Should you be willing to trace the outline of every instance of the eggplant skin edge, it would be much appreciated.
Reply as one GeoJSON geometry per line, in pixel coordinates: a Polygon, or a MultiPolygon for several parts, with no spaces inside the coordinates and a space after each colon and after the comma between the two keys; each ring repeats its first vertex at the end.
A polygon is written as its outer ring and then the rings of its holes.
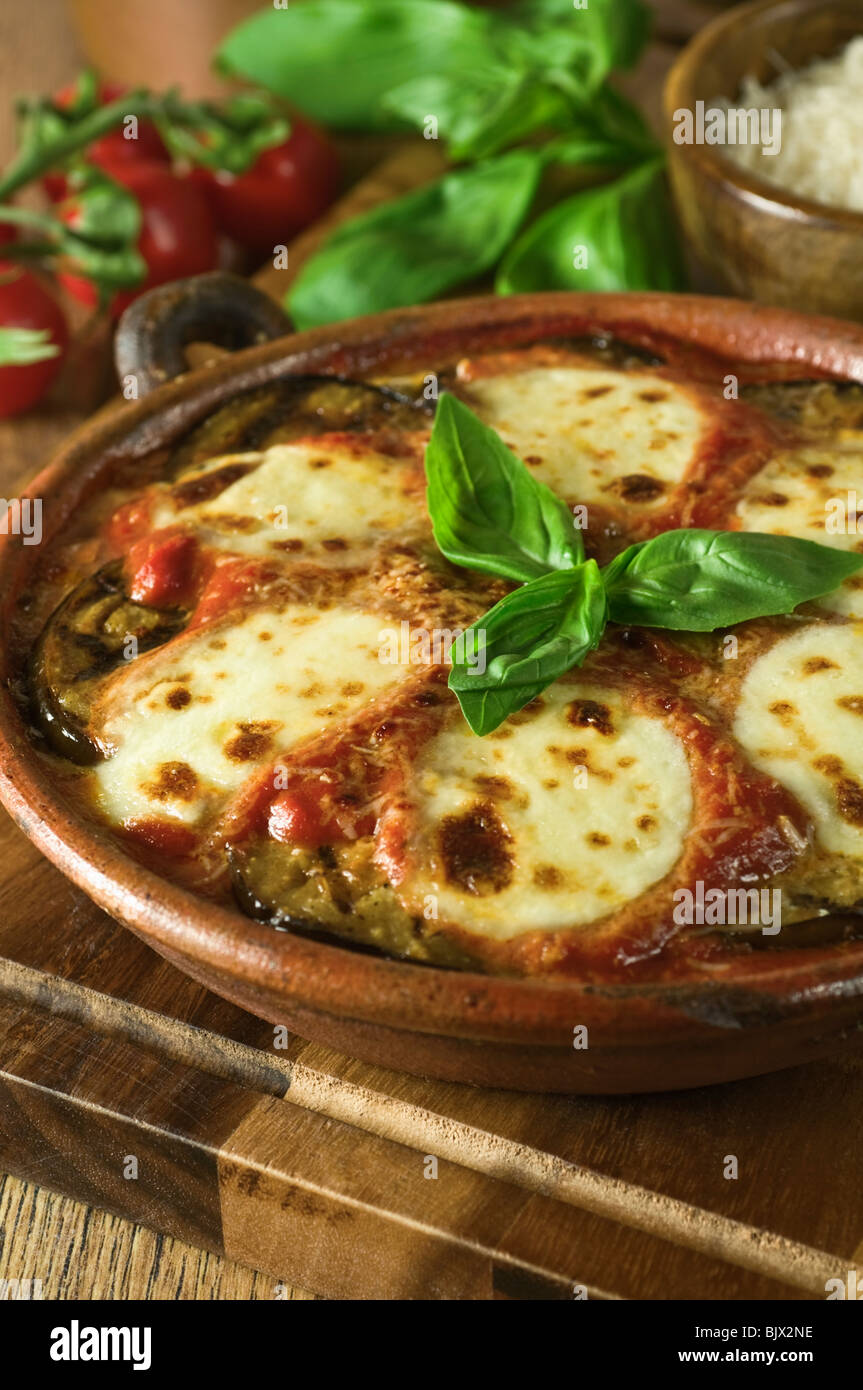
{"type": "Polygon", "coordinates": [[[31,718],[52,750],[75,764],[89,767],[104,759],[105,752],[86,730],[86,714],[90,698],[101,681],[127,659],[127,639],[135,637],[137,655],[164,644],[185,626],[189,615],[185,609],[159,610],[132,602],[121,587],[122,560],[114,560],[88,576],[67,593],[48,618],[27,665],[26,676],[31,718]]]}

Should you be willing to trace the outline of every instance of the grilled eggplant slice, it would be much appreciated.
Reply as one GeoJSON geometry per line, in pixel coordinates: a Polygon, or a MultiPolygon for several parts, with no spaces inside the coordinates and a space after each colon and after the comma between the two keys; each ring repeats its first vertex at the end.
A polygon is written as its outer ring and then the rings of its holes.
{"type": "Polygon", "coordinates": [[[220,454],[251,452],[310,435],[334,432],[405,431],[423,428],[432,412],[433,403],[414,399],[388,387],[331,376],[296,376],[238,395],[194,428],[174,449],[170,466],[174,477],[220,454]]]}
{"type": "Polygon", "coordinates": [[[429,931],[425,920],[409,915],[372,863],[369,843],[355,842],[343,847],[322,846],[319,850],[304,850],[266,839],[253,845],[230,849],[228,857],[235,900],[245,914],[279,929],[353,945],[392,957],[463,969],[476,963],[443,934],[429,931]]]}
{"type": "Polygon", "coordinates": [[[848,381],[799,380],[747,385],[740,387],[740,398],[750,404],[757,406],[776,418],[814,433],[832,433],[839,429],[863,430],[863,384],[848,381]]]}
{"type": "Polygon", "coordinates": [[[34,717],[52,749],[79,764],[94,764],[105,755],[86,730],[92,696],[97,683],[129,656],[129,639],[134,637],[138,654],[164,644],[187,624],[189,614],[183,609],[162,610],[135,603],[126,596],[121,583],[122,561],[116,560],[100,569],[73,589],[49,617],[35,650],[30,666],[30,690],[34,717]]]}

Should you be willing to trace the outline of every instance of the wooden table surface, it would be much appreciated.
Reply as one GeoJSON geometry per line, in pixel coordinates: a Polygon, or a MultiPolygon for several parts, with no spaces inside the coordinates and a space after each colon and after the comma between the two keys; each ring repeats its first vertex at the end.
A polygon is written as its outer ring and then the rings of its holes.
{"type": "MultiPolygon", "coordinates": [[[[43,1299],[308,1299],[314,1296],[232,1261],[54,1193],[31,1182],[0,1175],[0,1280],[41,1277],[43,1299]]],[[[0,10],[0,162],[8,159],[13,139],[8,117],[10,98],[18,91],[54,89],[67,81],[80,67],[80,55],[61,0],[41,0],[38,24],[34,24],[31,0],[8,0],[0,10]]],[[[10,497],[19,481],[35,470],[82,417],[68,386],[35,415],[0,427],[0,493],[10,497]]],[[[676,43],[714,11],[706,4],[671,0],[657,5],[668,43],[652,46],[634,87],[647,105],[655,108],[662,76],[676,43]]]]}

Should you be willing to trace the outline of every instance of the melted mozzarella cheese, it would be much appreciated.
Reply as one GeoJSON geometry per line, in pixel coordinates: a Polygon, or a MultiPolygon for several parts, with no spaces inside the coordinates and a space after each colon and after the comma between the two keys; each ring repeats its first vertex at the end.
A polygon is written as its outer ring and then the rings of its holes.
{"type": "Polygon", "coordinates": [[[418,823],[408,874],[398,890],[411,910],[422,912],[432,894],[440,918],[501,941],[529,930],[551,930],[587,923],[618,908],[667,874],[680,855],[691,818],[693,803],[688,762],[681,741],[659,720],[631,712],[621,698],[583,683],[565,681],[546,691],[542,708],[504,725],[498,732],[480,740],[461,721],[434,739],[421,757],[412,781],[418,823]],[[465,883],[471,871],[471,822],[492,816],[490,852],[506,856],[501,886],[472,891],[465,883]],[[585,699],[604,708],[611,723],[599,726],[574,724],[568,714],[585,699]]]}
{"type": "Polygon", "coordinates": [[[185,485],[231,464],[249,464],[251,470],[211,499],[180,507],[169,496],[159,501],[152,522],[158,528],[180,520],[194,524],[205,543],[245,553],[291,548],[282,544],[300,542],[306,547],[329,547],[331,561],[339,562],[336,547],[341,541],[352,547],[391,532],[416,526],[425,516],[421,487],[417,490],[417,472],[408,463],[369,450],[360,443],[334,446],[330,441],[274,445],[262,453],[234,455],[208,460],[205,468],[182,479],[185,485]]]}
{"type": "Polygon", "coordinates": [[[668,488],[681,480],[696,457],[703,430],[703,416],[689,391],[650,373],[616,371],[575,367],[556,367],[482,377],[461,388],[461,394],[487,424],[495,428],[516,454],[528,463],[536,477],[572,502],[626,501],[630,505],[657,505],[668,488]],[[652,479],[656,488],[638,487],[638,479],[652,479]]]}
{"type": "MultiPolygon", "coordinates": [[[[863,550],[863,516],[857,531],[857,511],[863,512],[863,451],[835,446],[817,446],[777,455],[748,482],[737,508],[742,529],[804,538],[841,549],[863,550]]],[[[838,590],[818,601],[821,605],[855,618],[863,618],[863,574],[850,577],[838,590]]]]}
{"type": "Polygon", "coordinates": [[[742,683],[734,729],[735,735],[753,762],[794,793],[813,817],[818,842],[828,850],[863,859],[863,623],[813,625],[779,641],[755,662],[742,683]]]}
{"type": "Polygon", "coordinates": [[[103,698],[94,731],[114,754],[94,770],[97,800],[114,824],[160,816],[193,825],[215,811],[254,769],[274,760],[279,752],[333,725],[400,678],[400,669],[379,659],[381,618],[344,609],[315,610],[296,603],[278,611],[258,609],[240,616],[231,626],[209,625],[141,658],[111,682],[103,698]]]}

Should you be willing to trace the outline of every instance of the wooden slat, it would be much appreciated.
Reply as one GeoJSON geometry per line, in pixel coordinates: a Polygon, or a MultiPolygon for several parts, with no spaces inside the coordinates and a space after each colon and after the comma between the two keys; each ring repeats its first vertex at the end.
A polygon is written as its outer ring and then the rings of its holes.
{"type": "Polygon", "coordinates": [[[127,1300],[205,1301],[314,1299],[313,1295],[203,1250],[7,1175],[0,1178],[0,1279],[39,1280],[38,1295],[44,1300],[127,1300]]]}

